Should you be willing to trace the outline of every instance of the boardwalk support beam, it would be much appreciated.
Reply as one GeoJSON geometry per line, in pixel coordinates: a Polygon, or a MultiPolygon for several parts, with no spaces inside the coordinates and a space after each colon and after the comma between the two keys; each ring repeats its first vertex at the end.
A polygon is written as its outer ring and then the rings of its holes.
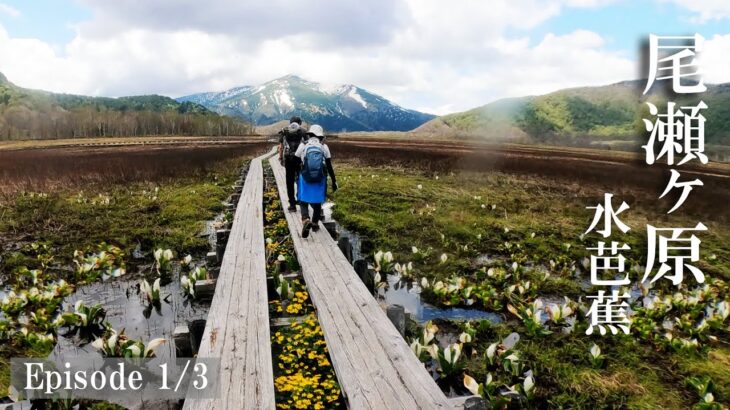
{"type": "Polygon", "coordinates": [[[349,262],[352,263],[352,258],[353,252],[352,245],[348,237],[341,237],[338,241],[338,247],[349,262]]]}
{"type": "Polygon", "coordinates": [[[367,260],[359,259],[354,262],[354,269],[356,273],[361,280],[369,291],[370,293],[374,293],[374,272],[370,269],[367,260]]]}
{"type": "Polygon", "coordinates": [[[219,263],[218,254],[215,252],[208,252],[206,255],[206,263],[208,267],[213,266],[218,264],[219,263]]]}
{"type": "Polygon", "coordinates": [[[216,287],[216,279],[204,279],[202,280],[197,280],[194,285],[195,297],[201,300],[211,300],[214,295],[216,287]]]}
{"type": "Polygon", "coordinates": [[[339,235],[337,231],[336,224],[335,222],[331,221],[327,222],[323,222],[323,224],[325,228],[329,233],[332,238],[332,239],[337,240],[339,235]]]}
{"type": "Polygon", "coordinates": [[[175,328],[173,332],[173,339],[176,351],[176,357],[192,357],[193,353],[191,344],[191,340],[190,331],[187,325],[180,325],[175,328]]]}
{"type": "Polygon", "coordinates": [[[406,322],[406,317],[405,310],[403,306],[398,304],[394,304],[388,306],[386,310],[387,317],[388,317],[401,335],[403,337],[405,336],[406,322]]]}

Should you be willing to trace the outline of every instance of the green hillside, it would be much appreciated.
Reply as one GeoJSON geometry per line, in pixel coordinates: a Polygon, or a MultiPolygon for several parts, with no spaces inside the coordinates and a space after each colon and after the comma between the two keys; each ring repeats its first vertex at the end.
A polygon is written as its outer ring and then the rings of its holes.
{"type": "Polygon", "coordinates": [[[0,74],[0,140],[71,138],[86,137],[165,135],[242,135],[249,134],[251,130],[250,124],[238,119],[219,115],[198,104],[190,102],[180,102],[164,96],[154,95],[113,98],[60,94],[21,88],[10,83],[4,75],[0,74]]]}
{"type": "MultiPolygon", "coordinates": [[[[668,97],[658,93],[642,97],[643,82],[633,81],[598,87],[587,87],[562,90],[545,95],[501,100],[464,112],[444,116],[434,120],[443,122],[455,134],[493,139],[500,139],[506,130],[532,142],[559,143],[571,143],[577,145],[604,143],[642,141],[646,138],[641,118],[650,118],[645,101],[651,101],[663,110],[668,97]]],[[[708,85],[708,91],[700,95],[679,96],[674,101],[681,105],[696,105],[701,98],[710,108],[704,111],[706,119],[706,144],[730,145],[730,84],[708,85]]]]}

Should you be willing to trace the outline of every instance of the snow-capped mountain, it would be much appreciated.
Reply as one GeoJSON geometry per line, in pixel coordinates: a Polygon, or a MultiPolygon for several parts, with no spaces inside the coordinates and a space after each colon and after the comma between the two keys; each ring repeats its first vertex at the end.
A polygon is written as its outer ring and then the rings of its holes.
{"type": "Polygon", "coordinates": [[[295,115],[302,117],[305,122],[321,124],[328,132],[355,131],[405,131],[414,129],[435,116],[416,111],[405,109],[379,96],[353,85],[328,86],[308,81],[293,75],[289,75],[257,86],[247,86],[234,88],[223,92],[211,92],[195,94],[178,98],[179,102],[190,101],[200,104],[219,113],[238,117],[251,121],[258,125],[268,125],[295,115]]]}

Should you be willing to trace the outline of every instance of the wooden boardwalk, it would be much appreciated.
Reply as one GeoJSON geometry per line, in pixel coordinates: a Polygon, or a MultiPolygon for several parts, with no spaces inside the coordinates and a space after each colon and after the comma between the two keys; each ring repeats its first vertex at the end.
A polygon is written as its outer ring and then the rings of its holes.
{"type": "MultiPolygon", "coordinates": [[[[383,311],[325,229],[311,233],[308,239],[301,238],[302,221],[298,212],[285,212],[304,278],[326,340],[330,355],[348,407],[352,409],[451,409],[455,407],[446,397],[383,311]]],[[[288,203],[283,168],[273,156],[270,161],[278,185],[282,206],[288,203]]]]}
{"type": "Polygon", "coordinates": [[[193,396],[185,401],[184,409],[274,409],[275,405],[266,277],[265,249],[263,227],[263,178],[262,161],[273,153],[271,152],[251,161],[237,208],[229,238],[223,258],[214,296],[197,357],[221,358],[219,379],[220,391],[217,399],[197,399],[193,396]]]}

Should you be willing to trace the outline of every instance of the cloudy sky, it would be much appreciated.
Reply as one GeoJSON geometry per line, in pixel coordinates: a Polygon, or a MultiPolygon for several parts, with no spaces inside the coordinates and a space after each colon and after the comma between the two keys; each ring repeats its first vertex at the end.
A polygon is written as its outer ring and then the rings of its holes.
{"type": "Polygon", "coordinates": [[[352,83],[388,98],[403,106],[439,114],[464,110],[506,97],[545,93],[570,86],[598,85],[642,77],[637,64],[639,43],[650,33],[665,35],[701,34],[707,39],[703,60],[706,83],[730,82],[730,0],[269,0],[265,1],[231,0],[0,0],[0,71],[18,85],[52,91],[110,96],[158,93],[175,97],[197,92],[223,90],[236,86],[257,84],[291,73],[326,84],[352,83]]]}

